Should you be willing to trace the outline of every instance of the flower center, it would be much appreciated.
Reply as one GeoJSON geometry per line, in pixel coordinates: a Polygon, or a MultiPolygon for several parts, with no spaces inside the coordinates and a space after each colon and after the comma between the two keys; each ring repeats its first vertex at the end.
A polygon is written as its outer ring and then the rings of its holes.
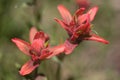
{"type": "Polygon", "coordinates": [[[40,59],[39,60],[40,55],[37,55],[39,54],[35,51],[33,50],[30,50],[31,58],[32,60],[38,63],[39,63],[40,59]]]}

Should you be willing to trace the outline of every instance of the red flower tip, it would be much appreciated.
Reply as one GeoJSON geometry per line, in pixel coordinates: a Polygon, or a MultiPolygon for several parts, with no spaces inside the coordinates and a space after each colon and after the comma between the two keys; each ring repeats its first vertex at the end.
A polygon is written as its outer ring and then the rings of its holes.
{"type": "Polygon", "coordinates": [[[87,37],[83,39],[86,40],[90,40],[100,42],[105,44],[109,44],[109,41],[108,41],[101,37],[95,34],[92,34],[91,37],[87,37]]]}
{"type": "Polygon", "coordinates": [[[49,40],[49,36],[43,32],[41,31],[40,31],[36,33],[34,37],[34,41],[36,39],[40,39],[44,41],[45,41],[49,40]]]}
{"type": "Polygon", "coordinates": [[[77,5],[78,3],[79,8],[87,8],[91,5],[90,4],[89,0],[76,0],[77,5]]]}
{"type": "Polygon", "coordinates": [[[16,43],[17,38],[14,38],[10,40],[13,42],[16,43]]]}
{"type": "Polygon", "coordinates": [[[104,43],[106,44],[110,44],[108,43],[110,42],[105,40],[104,43]]]}
{"type": "Polygon", "coordinates": [[[93,21],[96,14],[98,10],[98,7],[96,6],[92,8],[88,11],[88,14],[90,14],[90,21],[93,21]]]}
{"type": "Polygon", "coordinates": [[[31,44],[33,41],[33,39],[35,35],[37,32],[37,31],[36,27],[33,27],[30,29],[29,36],[31,44]]]}
{"type": "Polygon", "coordinates": [[[75,12],[75,16],[77,16],[77,18],[80,14],[81,16],[85,10],[85,8],[81,8],[79,9],[75,12]]]}
{"type": "Polygon", "coordinates": [[[70,13],[63,5],[59,5],[58,8],[59,11],[65,23],[66,22],[68,24],[71,22],[72,18],[71,14],[70,13]]]}

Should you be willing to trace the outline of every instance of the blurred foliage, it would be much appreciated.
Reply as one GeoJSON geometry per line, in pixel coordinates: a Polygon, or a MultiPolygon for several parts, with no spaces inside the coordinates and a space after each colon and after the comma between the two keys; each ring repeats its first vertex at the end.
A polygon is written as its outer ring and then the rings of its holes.
{"type": "MultiPolygon", "coordinates": [[[[60,4],[64,4],[70,11],[72,14],[76,9],[76,5],[74,1],[75,0],[37,0],[37,3],[34,2],[34,0],[0,0],[0,80],[24,80],[24,78],[20,76],[18,72],[20,67],[28,60],[28,57],[23,54],[23,53],[19,51],[13,43],[11,43],[11,38],[16,37],[29,41],[29,31],[30,27],[35,26],[40,30],[42,30],[48,34],[50,36],[51,40],[51,45],[56,45],[64,42],[67,37],[68,37],[64,29],[53,20],[55,17],[60,18],[60,16],[57,9],[57,5],[60,4]]],[[[100,43],[94,42],[89,42],[85,41],[80,45],[75,50],[71,55],[66,56],[62,64],[62,72],[61,70],[62,76],[62,80],[119,80],[120,65],[119,60],[120,62],[119,55],[120,57],[119,50],[120,45],[118,45],[120,40],[118,33],[120,28],[119,26],[114,24],[119,24],[120,16],[115,14],[119,11],[115,11],[116,9],[110,4],[115,5],[117,4],[111,4],[111,0],[91,0],[92,6],[94,5],[98,5],[99,9],[98,14],[97,14],[93,23],[95,27],[94,28],[98,33],[98,34],[102,36],[110,41],[110,45],[104,45],[100,43]]],[[[51,59],[52,60],[47,60],[42,63],[39,68],[39,72],[45,74],[49,79],[50,80],[56,80],[56,72],[58,64],[51,59]]]]}

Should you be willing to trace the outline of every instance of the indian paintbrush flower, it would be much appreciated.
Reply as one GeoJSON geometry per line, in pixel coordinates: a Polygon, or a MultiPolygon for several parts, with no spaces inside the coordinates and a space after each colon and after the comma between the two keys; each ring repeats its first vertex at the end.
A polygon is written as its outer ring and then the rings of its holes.
{"type": "Polygon", "coordinates": [[[85,9],[86,8],[81,8],[76,11],[72,17],[70,13],[63,5],[59,5],[58,8],[59,11],[63,19],[64,20],[60,20],[56,18],[55,19],[67,32],[69,36],[69,37],[65,43],[64,43],[66,46],[72,44],[70,45],[75,45],[73,46],[68,46],[72,48],[71,51],[66,48],[67,51],[66,54],[69,54],[75,47],[76,46],[81,42],[84,40],[91,40],[101,42],[105,44],[108,44],[108,42],[109,41],[105,40],[99,36],[92,32],[91,28],[92,26],[91,22],[93,21],[96,14],[98,10],[98,7],[96,6],[91,9],[86,13],[84,13],[85,9]]]}
{"type": "Polygon", "coordinates": [[[30,34],[30,38],[31,44],[23,40],[17,38],[13,38],[12,40],[23,53],[31,57],[31,59],[23,65],[19,72],[21,75],[26,75],[30,73],[36,68],[38,67],[42,60],[46,59],[51,58],[51,57],[63,52],[64,51],[64,47],[62,46],[56,46],[51,48],[48,43],[49,38],[48,35],[41,31],[37,32],[36,28],[34,26],[32,29],[31,27],[30,34]]]}

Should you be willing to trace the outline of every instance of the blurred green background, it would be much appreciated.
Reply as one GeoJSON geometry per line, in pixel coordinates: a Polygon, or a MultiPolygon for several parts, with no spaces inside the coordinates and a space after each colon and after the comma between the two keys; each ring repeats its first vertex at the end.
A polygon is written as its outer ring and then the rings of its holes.
{"type": "MultiPolygon", "coordinates": [[[[74,0],[0,0],[0,80],[24,80],[24,78],[19,75],[18,71],[21,66],[29,59],[29,57],[25,55],[20,51],[18,49],[11,41],[11,38],[17,37],[18,38],[25,39],[23,40],[29,41],[29,31],[30,27],[35,26],[39,29],[42,30],[49,35],[51,39],[50,43],[52,44],[50,45],[56,45],[64,42],[67,37],[68,37],[66,31],[58,24],[52,19],[56,18],[54,17],[61,18],[59,13],[57,9],[57,4],[62,4],[67,7],[70,11],[73,14],[76,9],[76,5],[74,0]]],[[[110,44],[106,45],[99,43],[91,41],[85,41],[76,48],[73,53],[65,57],[65,58],[62,64],[61,75],[62,80],[119,80],[120,78],[120,47],[120,4],[119,6],[120,1],[118,0],[90,0],[92,7],[93,5],[97,5],[99,6],[99,10],[96,16],[94,21],[91,23],[93,23],[95,27],[94,28],[99,34],[101,36],[110,41],[110,44]]],[[[57,80],[53,78],[56,76],[55,70],[56,72],[56,62],[55,62],[51,60],[46,60],[40,65],[39,70],[40,73],[43,73],[48,76],[50,80],[57,80]]]]}

